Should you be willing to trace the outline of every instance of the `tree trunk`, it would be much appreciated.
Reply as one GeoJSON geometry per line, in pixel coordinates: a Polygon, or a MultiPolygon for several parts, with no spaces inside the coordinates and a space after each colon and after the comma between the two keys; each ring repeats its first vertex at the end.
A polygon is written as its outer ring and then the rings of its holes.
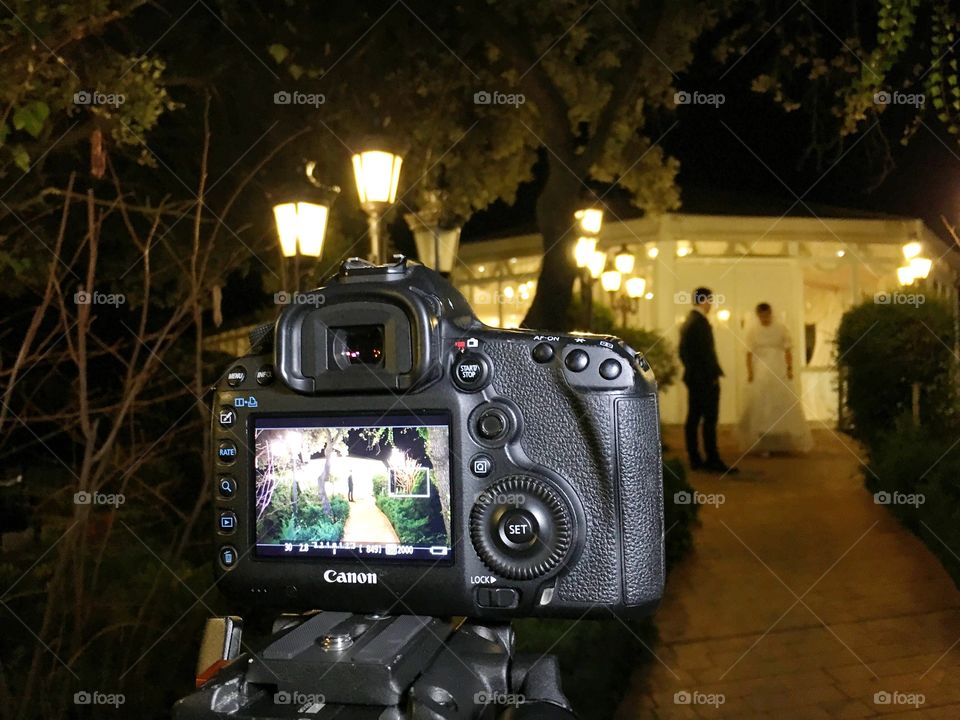
{"type": "Polygon", "coordinates": [[[449,467],[449,443],[446,433],[440,434],[433,432],[427,432],[426,452],[433,466],[433,474],[436,480],[435,485],[441,503],[442,517],[446,534],[449,542],[452,537],[450,533],[450,490],[449,467]]]}
{"type": "Polygon", "coordinates": [[[577,270],[573,260],[572,247],[577,235],[574,213],[577,209],[582,183],[554,156],[550,154],[548,164],[548,176],[546,184],[537,201],[536,207],[538,226],[543,239],[544,257],[534,299],[522,324],[529,328],[560,331],[569,329],[568,309],[572,299],[574,281],[577,275],[577,270]]]}

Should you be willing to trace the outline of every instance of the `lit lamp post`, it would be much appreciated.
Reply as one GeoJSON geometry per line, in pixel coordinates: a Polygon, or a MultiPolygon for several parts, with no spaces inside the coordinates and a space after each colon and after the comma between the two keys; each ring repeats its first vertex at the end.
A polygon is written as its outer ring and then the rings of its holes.
{"type": "Polygon", "coordinates": [[[932,260],[922,256],[923,248],[920,242],[912,241],[905,244],[902,249],[903,254],[906,264],[898,267],[897,274],[900,285],[905,286],[911,285],[917,280],[927,279],[932,267],[932,260]]]}
{"type": "Polygon", "coordinates": [[[597,250],[598,236],[602,227],[603,215],[603,210],[595,207],[586,207],[575,212],[574,216],[580,231],[580,235],[574,247],[574,259],[577,266],[581,271],[580,281],[581,287],[581,296],[585,311],[586,321],[586,329],[590,330],[592,323],[592,290],[593,282],[600,277],[603,272],[606,262],[606,253],[597,250]]]}
{"type": "Polygon", "coordinates": [[[610,277],[609,281],[604,283],[604,289],[610,293],[611,307],[621,314],[621,327],[628,327],[629,316],[637,311],[640,299],[644,297],[646,290],[646,279],[642,277],[631,277],[622,282],[622,275],[615,270],[603,274],[610,277]],[[616,279],[612,276],[616,274],[616,279]]]}
{"type": "Polygon", "coordinates": [[[384,144],[371,142],[369,148],[352,155],[352,161],[359,199],[362,208],[368,216],[369,232],[371,242],[370,261],[378,264],[386,261],[387,251],[387,239],[380,226],[380,219],[389,207],[395,202],[402,162],[402,157],[383,148],[384,144]]]}
{"type": "Polygon", "coordinates": [[[417,213],[406,214],[405,219],[414,236],[418,257],[421,263],[447,276],[452,272],[458,251],[461,229],[459,225],[441,222],[439,206],[431,206],[417,213]]]}
{"type": "Polygon", "coordinates": [[[281,252],[284,258],[293,258],[294,268],[294,290],[298,290],[300,281],[300,256],[319,258],[322,253],[331,205],[339,192],[339,187],[322,185],[314,178],[315,162],[306,162],[302,179],[284,189],[280,195],[283,201],[274,205],[273,210],[281,252]]]}

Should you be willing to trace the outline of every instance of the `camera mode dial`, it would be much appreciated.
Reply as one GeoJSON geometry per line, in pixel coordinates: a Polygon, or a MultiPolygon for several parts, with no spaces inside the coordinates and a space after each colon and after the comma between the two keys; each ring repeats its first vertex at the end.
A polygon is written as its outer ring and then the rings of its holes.
{"type": "Polygon", "coordinates": [[[573,543],[572,513],[561,495],[543,480],[525,475],[513,475],[501,479],[483,491],[471,510],[470,531],[473,544],[484,563],[495,573],[503,577],[516,580],[530,580],[550,572],[563,562],[573,543]]]}

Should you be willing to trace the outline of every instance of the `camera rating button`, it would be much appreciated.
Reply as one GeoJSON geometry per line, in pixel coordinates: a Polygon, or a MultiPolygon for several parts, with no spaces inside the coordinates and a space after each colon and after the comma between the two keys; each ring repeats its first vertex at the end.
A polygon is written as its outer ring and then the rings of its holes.
{"type": "Polygon", "coordinates": [[[483,453],[473,456],[470,462],[470,468],[473,475],[479,478],[486,478],[492,473],[494,465],[492,457],[483,453]]]}
{"type": "Polygon", "coordinates": [[[237,448],[235,443],[229,440],[222,440],[218,443],[217,456],[220,463],[226,465],[231,465],[236,461],[238,453],[237,448]]]}
{"type": "Polygon", "coordinates": [[[476,391],[485,386],[489,378],[490,372],[489,361],[481,354],[474,352],[467,353],[459,355],[453,367],[452,373],[454,383],[461,389],[469,392],[476,391]]]}

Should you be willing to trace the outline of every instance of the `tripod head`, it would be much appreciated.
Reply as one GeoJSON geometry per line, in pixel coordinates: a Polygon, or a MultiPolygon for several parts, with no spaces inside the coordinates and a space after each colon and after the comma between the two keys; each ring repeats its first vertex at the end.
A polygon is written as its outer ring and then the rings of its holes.
{"type": "Polygon", "coordinates": [[[553,656],[531,657],[513,655],[514,633],[509,624],[483,624],[418,616],[376,616],[322,611],[316,614],[281,618],[268,645],[262,651],[239,654],[241,625],[235,619],[210,621],[204,645],[209,645],[211,631],[218,637],[221,670],[194,693],[175,704],[174,717],[179,720],[322,718],[345,720],[454,720],[503,718],[513,720],[571,720],[575,717],[561,689],[558,664],[553,656]]]}

